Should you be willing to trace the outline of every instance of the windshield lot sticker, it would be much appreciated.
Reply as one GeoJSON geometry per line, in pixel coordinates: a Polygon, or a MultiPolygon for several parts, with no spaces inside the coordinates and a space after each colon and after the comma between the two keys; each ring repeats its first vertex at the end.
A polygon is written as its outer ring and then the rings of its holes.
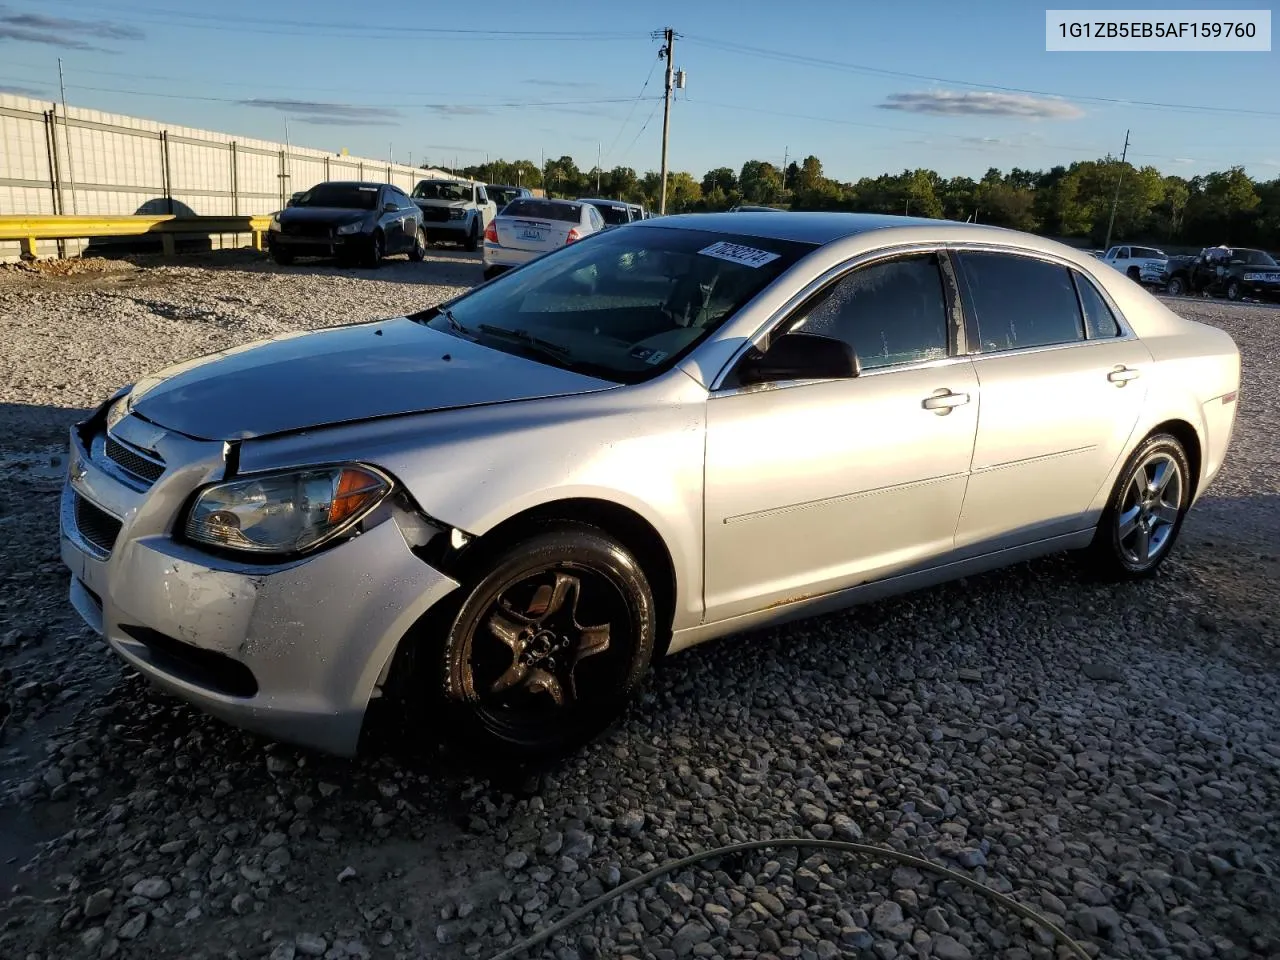
{"type": "Polygon", "coordinates": [[[630,352],[629,356],[634,359],[639,360],[651,365],[655,365],[661,362],[668,355],[667,352],[645,347],[635,347],[630,352]]]}
{"type": "Polygon", "coordinates": [[[700,254],[705,255],[755,268],[762,266],[779,258],[779,254],[725,241],[721,241],[711,245],[699,251],[700,254]]]}

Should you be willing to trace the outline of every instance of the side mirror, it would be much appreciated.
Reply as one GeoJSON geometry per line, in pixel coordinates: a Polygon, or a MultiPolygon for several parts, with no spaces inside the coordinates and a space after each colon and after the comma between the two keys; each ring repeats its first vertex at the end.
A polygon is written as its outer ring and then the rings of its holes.
{"type": "Polygon", "coordinates": [[[392,213],[398,211],[399,207],[393,202],[386,202],[382,207],[382,213],[392,213]]]}
{"type": "Polygon", "coordinates": [[[844,341],[819,335],[796,332],[785,334],[773,342],[764,354],[757,352],[744,359],[738,370],[738,381],[743,385],[794,380],[823,379],[847,379],[857,376],[857,362],[852,348],[844,341]]]}

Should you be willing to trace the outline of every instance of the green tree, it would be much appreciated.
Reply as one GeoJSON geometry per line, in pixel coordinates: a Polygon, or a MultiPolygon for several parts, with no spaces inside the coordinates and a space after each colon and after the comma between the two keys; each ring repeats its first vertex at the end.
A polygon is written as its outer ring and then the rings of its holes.
{"type": "Polygon", "coordinates": [[[767,161],[751,160],[744,163],[738,178],[740,191],[745,202],[764,205],[776,203],[783,190],[782,177],[777,168],[767,161]]]}
{"type": "Polygon", "coordinates": [[[718,167],[709,171],[704,175],[701,185],[704,194],[709,194],[718,189],[725,195],[736,192],[738,188],[738,179],[734,171],[728,167],[718,167]]]}

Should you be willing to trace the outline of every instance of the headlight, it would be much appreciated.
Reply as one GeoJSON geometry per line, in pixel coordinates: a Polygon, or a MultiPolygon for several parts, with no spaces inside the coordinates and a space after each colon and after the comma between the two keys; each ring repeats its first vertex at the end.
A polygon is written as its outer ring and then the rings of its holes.
{"type": "Polygon", "coordinates": [[[192,506],[184,528],[188,539],[204,544],[259,554],[293,554],[305,552],[349,530],[382,501],[392,488],[390,480],[370,467],[348,464],[263,475],[215,485],[203,491],[192,506]]]}
{"type": "Polygon", "coordinates": [[[282,229],[278,215],[273,215],[269,224],[269,231],[276,232],[280,232],[282,229]]]}
{"type": "Polygon", "coordinates": [[[363,228],[363,223],[358,221],[357,222],[341,225],[336,228],[336,235],[350,235],[360,233],[363,228]]]}
{"type": "Polygon", "coordinates": [[[449,213],[450,219],[459,220],[466,218],[468,212],[466,209],[458,208],[451,208],[449,213]]]}
{"type": "Polygon", "coordinates": [[[118,423],[128,415],[129,411],[129,404],[130,396],[127,391],[110,404],[107,410],[105,422],[108,432],[118,423]]]}

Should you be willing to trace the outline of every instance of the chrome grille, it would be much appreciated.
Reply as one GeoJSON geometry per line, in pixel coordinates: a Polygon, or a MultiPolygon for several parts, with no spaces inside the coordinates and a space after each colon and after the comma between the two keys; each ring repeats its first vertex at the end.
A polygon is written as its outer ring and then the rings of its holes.
{"type": "Polygon", "coordinates": [[[145,455],[107,436],[105,442],[105,451],[107,458],[133,477],[145,482],[148,486],[155,483],[165,471],[164,463],[155,454],[145,455]]]}
{"type": "Polygon", "coordinates": [[[74,497],[74,510],[76,526],[82,539],[106,555],[110,554],[122,526],[121,522],[77,493],[74,497]]]}

